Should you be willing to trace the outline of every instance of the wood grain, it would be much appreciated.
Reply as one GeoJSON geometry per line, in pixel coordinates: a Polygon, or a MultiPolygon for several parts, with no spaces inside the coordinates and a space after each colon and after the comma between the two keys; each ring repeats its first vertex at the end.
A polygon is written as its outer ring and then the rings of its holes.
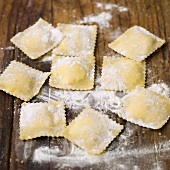
{"type": "MultiPolygon", "coordinates": [[[[97,39],[95,52],[96,62],[96,68],[100,73],[101,69],[102,61],[104,55],[117,55],[112,50],[108,48],[108,44],[112,41],[120,34],[133,25],[140,25],[156,35],[166,40],[166,44],[151,55],[146,61],[148,73],[147,71],[146,87],[160,80],[170,86],[170,40],[170,0],[119,0],[101,0],[97,1],[93,0],[9,0],[0,0],[0,68],[1,74],[12,59],[23,62],[33,67],[43,71],[50,71],[50,62],[44,63],[38,60],[34,61],[30,59],[17,48],[13,50],[5,50],[6,47],[13,46],[10,40],[11,37],[35,23],[41,17],[56,26],[58,22],[65,23],[76,23],[85,17],[94,14],[100,14],[104,10],[96,6],[96,2],[109,3],[129,8],[127,12],[121,12],[117,10],[111,10],[112,16],[109,28],[99,29],[97,39]]],[[[127,128],[134,129],[133,135],[129,136],[127,152],[126,156],[119,155],[110,162],[105,161],[94,164],[88,164],[84,167],[77,165],[71,168],[69,164],[64,166],[60,163],[56,161],[51,161],[44,163],[37,163],[33,161],[33,157],[35,149],[44,146],[48,146],[52,148],[56,146],[62,149],[64,155],[68,155],[71,151],[72,147],[66,139],[60,138],[53,138],[43,137],[27,141],[21,141],[19,138],[19,122],[20,106],[22,101],[1,91],[0,92],[0,169],[4,170],[9,169],[15,170],[18,169],[42,170],[51,169],[95,169],[142,169],[142,170],[157,169],[168,170],[170,166],[170,120],[164,127],[159,130],[151,130],[137,126],[122,120],[112,113],[108,113],[108,115],[125,125],[125,129],[121,135],[125,134],[127,128]],[[160,150],[165,144],[169,144],[164,150],[160,150]],[[155,147],[149,150],[149,146],[155,147]]],[[[118,137],[110,146],[108,150],[114,149],[120,145],[122,141],[118,137]]],[[[67,110],[67,120],[69,121],[75,117],[71,110],[67,110]]]]}

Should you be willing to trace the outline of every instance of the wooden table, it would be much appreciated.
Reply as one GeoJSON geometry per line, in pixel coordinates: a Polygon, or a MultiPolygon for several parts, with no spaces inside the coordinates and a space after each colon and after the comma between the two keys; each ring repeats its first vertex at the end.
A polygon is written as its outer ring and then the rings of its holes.
{"type": "MultiPolygon", "coordinates": [[[[155,52],[146,60],[147,68],[147,75],[146,86],[156,83],[160,80],[170,86],[170,59],[169,55],[170,31],[170,0],[109,0],[101,0],[100,1],[91,0],[7,0],[0,0],[0,65],[1,73],[6,68],[10,61],[14,59],[25,63],[39,70],[46,71],[50,71],[50,62],[40,62],[39,60],[33,61],[26,56],[18,48],[12,49],[6,47],[13,46],[10,40],[11,37],[35,23],[41,17],[51,23],[55,26],[59,23],[78,23],[85,17],[93,14],[97,15],[103,12],[107,12],[111,13],[112,17],[109,22],[108,27],[104,26],[99,28],[97,39],[95,54],[97,68],[100,68],[102,64],[102,59],[104,55],[112,55],[116,54],[112,50],[108,48],[108,43],[112,41],[132,25],[140,25],[156,35],[166,40],[166,44],[155,52]],[[114,4],[111,10],[100,4],[114,4]]],[[[67,162],[58,162],[56,158],[42,163],[33,162],[33,156],[35,149],[43,146],[51,148],[65,144],[67,147],[65,150],[66,155],[71,150],[71,145],[67,140],[60,138],[43,137],[27,141],[21,141],[19,138],[19,123],[20,105],[24,102],[1,91],[0,90],[0,170],[13,169],[27,169],[34,170],[59,169],[102,169],[100,170],[121,169],[136,170],[141,169],[145,170],[158,169],[166,170],[170,169],[170,120],[164,127],[159,130],[152,130],[138,126],[122,120],[112,113],[107,113],[113,115],[118,120],[125,125],[125,129],[116,140],[112,142],[107,151],[111,151],[115,154],[112,158],[95,162],[85,161],[70,164],[67,162]],[[122,147],[123,150],[118,153],[116,149],[122,147]]],[[[69,120],[76,116],[71,111],[67,109],[67,119],[69,120]]]]}

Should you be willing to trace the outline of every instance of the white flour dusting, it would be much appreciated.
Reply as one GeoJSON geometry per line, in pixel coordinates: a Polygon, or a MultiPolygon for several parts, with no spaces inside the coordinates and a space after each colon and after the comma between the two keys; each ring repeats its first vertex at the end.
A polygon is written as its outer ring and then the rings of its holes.
{"type": "MultiPolygon", "coordinates": [[[[113,147],[112,149],[108,150],[102,154],[97,156],[88,154],[84,151],[77,147],[73,144],[71,145],[70,152],[66,155],[64,156],[60,153],[63,151],[58,148],[60,147],[53,147],[49,148],[49,146],[43,146],[36,149],[35,149],[33,157],[33,161],[41,163],[46,162],[56,162],[56,168],[60,167],[61,169],[68,166],[69,167],[76,167],[77,164],[80,168],[85,167],[88,165],[96,164],[101,163],[107,163],[108,166],[107,169],[111,169],[117,165],[120,167],[125,166],[120,160],[122,159],[124,160],[129,159],[127,160],[139,159],[147,156],[148,155],[155,154],[159,154],[160,156],[164,155],[164,159],[168,159],[168,155],[166,155],[166,152],[168,152],[170,148],[170,140],[167,140],[167,141],[156,144],[157,149],[155,149],[155,144],[152,144],[146,147],[139,147],[131,149],[126,149],[127,146],[122,143],[118,143],[117,146],[113,147]]],[[[158,165],[154,163],[156,162],[151,162],[150,161],[150,166],[153,163],[153,169],[158,167],[158,165]]],[[[141,168],[136,166],[136,168],[141,168]]],[[[129,146],[130,148],[130,144],[129,142],[129,146]]],[[[160,163],[159,165],[160,168],[160,163]]]]}
{"type": "Polygon", "coordinates": [[[123,6],[120,6],[116,4],[104,3],[97,2],[96,5],[96,7],[107,10],[111,10],[115,9],[119,12],[124,12],[128,11],[128,8],[123,6]]]}
{"type": "Polygon", "coordinates": [[[51,87],[47,85],[43,87],[42,88],[41,92],[37,95],[37,98],[42,100],[45,101],[62,100],[65,102],[66,108],[71,109],[73,112],[78,113],[83,109],[88,106],[90,106],[95,109],[101,111],[105,113],[108,111],[117,112],[119,109],[121,105],[121,98],[126,94],[121,92],[106,91],[101,89],[100,84],[101,78],[99,74],[97,72],[96,77],[96,86],[94,90],[86,91],[77,91],[61,90],[54,88],[51,87]]]}
{"type": "Polygon", "coordinates": [[[112,42],[113,41],[120,36],[123,32],[120,30],[123,28],[119,27],[117,29],[113,30],[113,31],[108,33],[108,42],[112,42]]]}
{"type": "Polygon", "coordinates": [[[157,84],[153,84],[149,87],[147,88],[158,93],[165,96],[165,97],[169,98],[170,96],[170,88],[168,87],[169,86],[164,83],[159,83],[157,84]]]}
{"type": "Polygon", "coordinates": [[[104,5],[102,4],[104,3],[96,2],[96,6],[99,8],[103,8],[104,5]]]}
{"type": "Polygon", "coordinates": [[[51,52],[52,51],[49,52],[42,57],[40,58],[40,62],[51,62],[54,56],[51,52]]]}
{"type": "Polygon", "coordinates": [[[84,19],[78,22],[81,23],[96,23],[98,24],[100,29],[102,29],[110,27],[110,23],[109,23],[112,18],[112,16],[111,12],[102,12],[102,13],[95,15],[90,15],[83,18],[84,19]]]}
{"type": "Polygon", "coordinates": [[[59,90],[52,88],[48,86],[44,86],[41,91],[37,98],[45,101],[62,100],[65,102],[66,106],[68,109],[72,109],[73,112],[79,112],[83,109],[88,106],[92,106],[95,109],[105,112],[109,111],[116,112],[119,108],[121,103],[120,102],[121,96],[122,98],[124,94],[122,93],[119,97],[117,93],[109,91],[105,91],[98,89],[90,91],[73,91],[59,90]]]}
{"type": "Polygon", "coordinates": [[[31,154],[32,141],[27,141],[24,146],[24,150],[23,154],[24,158],[23,156],[24,159],[28,159],[30,154],[31,154]]]}
{"type": "Polygon", "coordinates": [[[48,147],[50,146],[43,146],[39,148],[34,151],[34,153],[33,157],[34,161],[36,161],[40,163],[44,161],[46,162],[50,162],[50,160],[52,160],[57,157],[58,157],[60,151],[58,147],[57,146],[50,148],[48,147]]]}
{"type": "Polygon", "coordinates": [[[111,27],[110,22],[112,18],[112,13],[114,9],[119,12],[124,12],[128,11],[128,8],[123,6],[121,6],[114,4],[106,3],[108,4],[97,2],[96,5],[97,8],[101,8],[103,11],[101,13],[93,15],[90,15],[83,18],[83,20],[77,22],[82,24],[87,23],[97,23],[99,25],[99,29],[103,29],[111,27]]]}
{"type": "Polygon", "coordinates": [[[1,47],[0,50],[10,50],[8,51],[13,50],[16,48],[12,46],[9,46],[5,48],[1,47]]]}
{"type": "Polygon", "coordinates": [[[69,164],[69,166],[74,166],[81,163],[83,165],[91,163],[96,163],[105,159],[109,159],[108,160],[111,158],[115,151],[118,153],[118,152],[122,152],[121,153],[125,151],[127,146],[130,146],[133,142],[132,140],[131,142],[131,137],[135,134],[137,130],[137,126],[128,123],[127,122],[128,126],[122,133],[119,137],[118,141],[114,141],[110,146],[108,150],[105,153],[98,156],[88,154],[88,153],[71,143],[70,144],[70,150],[67,155],[66,153],[65,155],[65,149],[62,149],[68,147],[67,143],[66,143],[62,141],[62,147],[59,147],[57,146],[49,148],[49,146],[42,146],[38,148],[34,151],[33,160],[34,161],[39,163],[53,161],[59,163],[69,164]]]}
{"type": "MultiPolygon", "coordinates": [[[[121,105],[121,98],[127,94],[122,92],[106,91],[101,89],[100,86],[100,75],[97,74],[96,84],[96,88],[94,90],[88,91],[77,91],[61,90],[53,88],[47,85],[43,87],[37,98],[46,101],[62,100],[65,102],[66,108],[71,109],[73,112],[78,113],[83,109],[88,106],[92,106],[95,109],[101,111],[105,113],[108,111],[110,111],[116,114],[119,110],[121,105]]],[[[151,90],[155,91],[160,94],[165,96],[168,97],[170,96],[170,89],[165,83],[162,83],[158,84],[154,84],[149,87],[147,87],[151,90]]]]}

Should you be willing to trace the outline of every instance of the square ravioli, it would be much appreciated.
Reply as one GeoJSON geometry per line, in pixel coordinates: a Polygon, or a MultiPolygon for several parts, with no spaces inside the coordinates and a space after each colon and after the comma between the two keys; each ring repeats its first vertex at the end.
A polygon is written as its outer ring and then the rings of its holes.
{"type": "Polygon", "coordinates": [[[137,61],[141,61],[148,57],[148,56],[160,47],[165,43],[165,40],[163,40],[151,33],[145,29],[139,26],[134,26],[130,28],[125,32],[125,33],[120,36],[114,41],[109,44],[109,47],[122,55],[135,60],[137,61]]]}
{"type": "Polygon", "coordinates": [[[62,101],[53,101],[55,102],[43,103],[23,103],[21,108],[20,123],[20,139],[22,140],[26,140],[42,136],[48,136],[57,137],[61,135],[61,133],[66,126],[66,122],[64,106],[64,102],[62,101]]]}
{"type": "Polygon", "coordinates": [[[114,121],[110,119],[107,115],[102,114],[95,110],[90,107],[86,107],[80,115],[73,120],[65,129],[62,133],[63,136],[89,153],[94,154],[98,154],[102,153],[115,137],[120,133],[123,128],[123,126],[118,124],[114,121]]]}
{"type": "Polygon", "coordinates": [[[32,68],[22,63],[15,61],[11,61],[11,62],[7,68],[5,70],[0,76],[0,90],[2,90],[16,97],[22,99],[20,100],[28,101],[37,94],[47,78],[51,74],[49,73],[45,73],[32,68]]]}
{"type": "Polygon", "coordinates": [[[143,88],[139,87],[141,88],[137,88],[122,99],[122,107],[118,115],[124,119],[131,122],[139,125],[145,127],[153,129],[158,129],[162,127],[168,120],[170,115],[170,99],[155,92],[148,89],[143,88]]]}
{"type": "Polygon", "coordinates": [[[14,36],[11,40],[12,44],[13,43],[19,48],[27,55],[32,59],[36,59],[49,51],[53,48],[57,46],[63,39],[64,37],[63,35],[58,28],[54,28],[52,25],[40,18],[33,26],[31,26],[22,32],[19,33],[14,36]]]}
{"type": "Polygon", "coordinates": [[[61,56],[54,56],[52,62],[51,74],[49,84],[51,85],[50,86],[61,89],[76,90],[85,90],[92,89],[94,84],[94,72],[95,60],[94,56],[73,57],[65,56],[67,57],[61,56]]]}
{"type": "Polygon", "coordinates": [[[139,62],[126,58],[122,57],[118,58],[112,57],[106,57],[106,55],[103,59],[103,63],[101,81],[101,85],[102,89],[120,91],[130,91],[136,88],[136,86],[140,86],[144,87],[145,83],[145,61],[139,62]]]}
{"type": "Polygon", "coordinates": [[[55,48],[54,47],[53,53],[57,55],[61,55],[76,56],[94,55],[95,43],[96,42],[97,26],[95,25],[88,26],[80,25],[62,24],[58,24],[57,28],[66,36],[62,42],[55,48]]]}

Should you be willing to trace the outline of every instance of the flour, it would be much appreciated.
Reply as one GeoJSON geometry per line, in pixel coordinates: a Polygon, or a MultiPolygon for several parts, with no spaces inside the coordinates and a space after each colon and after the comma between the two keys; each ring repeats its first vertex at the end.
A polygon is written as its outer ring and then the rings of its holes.
{"type": "Polygon", "coordinates": [[[97,2],[96,5],[96,7],[107,10],[111,10],[115,9],[119,12],[124,12],[128,11],[128,8],[123,6],[120,6],[116,4],[104,3],[97,2]]]}
{"type": "MultiPolygon", "coordinates": [[[[137,129],[135,125],[127,123],[128,127],[124,130],[120,136],[117,141],[112,142],[107,151],[99,156],[91,155],[86,152],[75,145],[71,143],[69,144],[70,148],[68,148],[68,144],[62,140],[63,141],[58,143],[61,143],[62,147],[55,146],[50,148],[49,146],[42,146],[36,149],[35,150],[33,156],[33,161],[41,163],[50,161],[55,162],[61,164],[67,164],[70,166],[68,167],[73,167],[77,165],[82,166],[82,167],[91,164],[98,163],[102,161],[105,161],[116,158],[116,155],[113,155],[116,149],[116,153],[120,152],[120,154],[125,152],[127,146],[129,146],[132,144],[131,137],[136,133],[137,129]],[[65,151],[65,150],[67,150],[67,155],[65,151]]],[[[67,141],[66,139],[63,140],[67,141]]],[[[61,140],[61,139],[62,138],[58,139],[61,140]]]]}
{"type": "Polygon", "coordinates": [[[73,111],[72,112],[76,113],[80,113],[85,107],[90,106],[95,109],[103,112],[104,113],[108,112],[106,111],[116,112],[118,111],[121,105],[121,98],[126,94],[121,92],[107,91],[101,89],[100,84],[101,78],[100,80],[100,76],[97,72],[96,77],[96,83],[95,81],[96,86],[94,90],[86,91],[77,91],[61,90],[53,88],[48,85],[43,86],[41,92],[37,95],[37,99],[42,99],[40,100],[47,101],[62,100],[65,102],[66,108],[67,108],[73,111]]]}
{"type": "MultiPolygon", "coordinates": [[[[70,147],[70,151],[67,155],[63,155],[61,152],[63,151],[58,148],[60,147],[55,147],[43,146],[36,149],[35,149],[33,157],[33,161],[41,163],[50,162],[56,163],[55,169],[56,168],[62,169],[67,167],[72,168],[78,166],[81,168],[89,166],[95,164],[97,167],[100,163],[104,164],[107,163],[107,167],[104,168],[109,169],[113,169],[113,167],[121,168],[125,167],[121,160],[127,160],[125,161],[136,159],[142,159],[142,158],[147,156],[148,155],[150,156],[158,153],[159,155],[163,154],[164,155],[164,159],[168,159],[168,155],[165,153],[169,151],[170,147],[170,140],[167,140],[167,141],[156,144],[157,149],[155,149],[155,144],[152,144],[146,147],[139,147],[131,149],[126,149],[126,146],[120,142],[121,143],[117,143],[117,146],[113,147],[113,146],[115,142],[112,143],[112,149],[108,150],[102,154],[98,156],[92,155],[90,155],[73,144],[70,147]]],[[[161,167],[161,162],[159,162],[159,166],[153,162],[154,158],[152,160],[150,157],[150,167],[154,168],[161,167]]],[[[135,169],[139,169],[141,168],[135,165],[135,169]]],[[[130,140],[130,138],[126,137],[127,140],[130,140]]],[[[128,146],[129,148],[130,146],[130,142],[128,146]]]]}
{"type": "MultiPolygon", "coordinates": [[[[104,112],[102,113],[106,113],[108,111],[112,111],[110,112],[116,113],[120,110],[121,104],[121,98],[127,94],[122,92],[106,91],[101,89],[100,84],[100,77],[98,73],[97,75],[96,82],[96,86],[94,90],[88,91],[75,91],[61,90],[53,88],[47,85],[43,86],[41,92],[37,95],[37,99],[40,99],[44,101],[49,101],[62,100],[65,102],[66,108],[67,108],[73,111],[72,112],[76,113],[80,113],[85,107],[90,106],[95,109],[104,112]]],[[[152,86],[148,87],[149,89],[155,91],[160,94],[165,96],[168,97],[170,96],[170,89],[165,83],[162,83],[158,84],[153,84],[152,86]]]]}
{"type": "Polygon", "coordinates": [[[90,15],[83,18],[83,20],[77,22],[80,23],[97,23],[99,25],[99,29],[102,29],[100,30],[111,27],[110,22],[113,16],[112,17],[112,13],[114,9],[119,12],[124,12],[128,11],[128,8],[123,6],[121,6],[114,4],[106,3],[108,4],[97,2],[96,5],[97,8],[101,8],[103,11],[101,13],[94,15],[90,15]]]}
{"type": "Polygon", "coordinates": [[[27,159],[28,159],[30,154],[31,154],[32,141],[30,140],[31,141],[27,141],[24,146],[24,150],[23,155],[24,157],[22,158],[27,159]]]}
{"type": "Polygon", "coordinates": [[[48,52],[37,60],[39,60],[39,62],[52,62],[53,57],[56,56],[56,55],[52,53],[52,50],[48,52]]]}
{"type": "Polygon", "coordinates": [[[34,151],[34,153],[33,157],[34,161],[36,161],[40,163],[44,161],[46,162],[50,162],[50,160],[52,160],[58,156],[59,152],[60,152],[58,147],[57,146],[55,147],[50,148],[47,146],[43,147],[45,146],[43,146],[39,148],[34,151]]]}
{"type": "Polygon", "coordinates": [[[123,28],[119,27],[117,29],[113,30],[113,31],[108,33],[108,42],[112,42],[113,41],[120,36],[123,32],[120,30],[123,28]]]}
{"type": "Polygon", "coordinates": [[[5,48],[1,47],[0,50],[10,50],[8,51],[13,50],[16,48],[12,46],[9,46],[5,48]]]}
{"type": "Polygon", "coordinates": [[[100,29],[102,29],[110,27],[110,23],[109,23],[112,18],[112,16],[111,12],[104,12],[100,13],[96,15],[90,15],[83,18],[84,19],[78,22],[81,23],[95,23],[93,24],[97,23],[98,24],[100,29]]]}
{"type": "Polygon", "coordinates": [[[147,88],[158,93],[165,96],[165,97],[169,98],[170,96],[170,88],[168,87],[169,86],[164,83],[159,83],[157,84],[153,84],[149,87],[147,88]]]}
{"type": "Polygon", "coordinates": [[[121,94],[109,91],[105,91],[98,89],[90,91],[73,91],[59,90],[52,88],[48,86],[44,86],[41,91],[39,95],[37,97],[38,99],[42,99],[44,101],[62,100],[65,102],[66,108],[71,109],[73,112],[78,113],[83,109],[88,106],[92,106],[95,109],[105,112],[109,111],[116,112],[119,108],[121,104],[120,102],[121,96],[122,98],[124,94],[121,94]]]}
{"type": "Polygon", "coordinates": [[[44,55],[44,56],[40,58],[40,62],[51,62],[54,56],[51,52],[48,52],[48,53],[44,55]]]}

